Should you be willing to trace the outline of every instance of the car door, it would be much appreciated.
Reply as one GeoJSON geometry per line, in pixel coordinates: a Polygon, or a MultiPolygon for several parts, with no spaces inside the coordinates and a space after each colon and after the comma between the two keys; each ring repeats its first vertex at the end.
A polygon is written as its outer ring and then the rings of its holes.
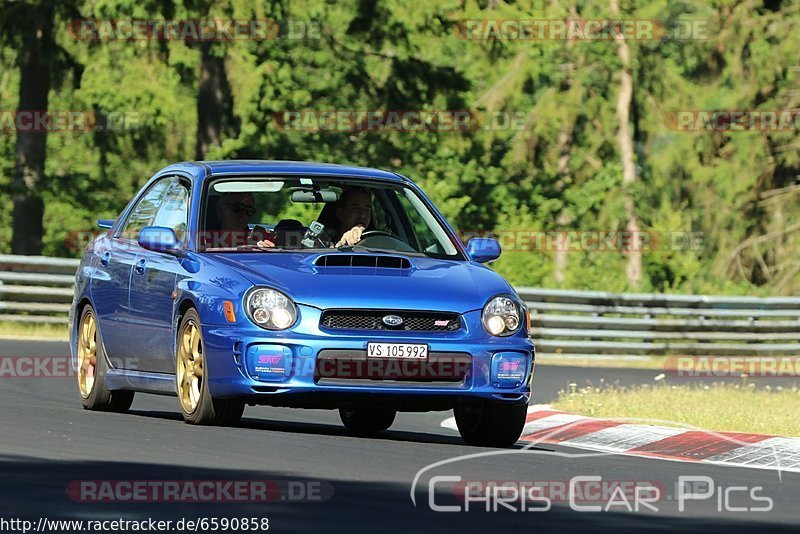
{"type": "Polygon", "coordinates": [[[131,347],[138,343],[136,333],[129,330],[130,311],[129,302],[129,288],[132,271],[139,248],[136,242],[139,230],[151,222],[165,192],[169,185],[169,181],[159,180],[152,184],[131,209],[127,217],[113,235],[99,241],[96,250],[99,261],[92,282],[91,293],[99,324],[100,330],[107,356],[113,368],[137,369],[137,362],[131,359],[131,347]]]}
{"type": "Polygon", "coordinates": [[[131,269],[136,253],[112,236],[99,239],[96,243],[95,252],[99,260],[92,278],[90,291],[105,351],[113,367],[120,367],[124,358],[122,350],[128,342],[124,321],[128,311],[128,287],[131,269]]]}
{"type": "MultiPolygon", "coordinates": [[[[172,323],[174,301],[172,295],[175,287],[178,274],[184,272],[178,259],[173,255],[149,251],[142,249],[137,256],[132,270],[130,289],[130,307],[131,327],[141,336],[137,345],[141,369],[148,372],[171,373],[175,371],[173,351],[174,328],[172,323]]],[[[186,237],[190,194],[190,185],[188,180],[178,177],[173,177],[151,225],[171,228],[183,244],[186,237]]]]}

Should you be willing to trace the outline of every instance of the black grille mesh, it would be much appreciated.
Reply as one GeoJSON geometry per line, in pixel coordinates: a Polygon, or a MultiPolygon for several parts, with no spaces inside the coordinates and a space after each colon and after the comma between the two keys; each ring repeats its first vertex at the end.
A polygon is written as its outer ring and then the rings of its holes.
{"type": "Polygon", "coordinates": [[[322,316],[321,323],[322,327],[331,329],[370,330],[403,331],[430,332],[449,332],[458,330],[460,326],[460,319],[458,314],[447,312],[429,312],[403,311],[395,312],[383,310],[326,310],[322,316]],[[395,315],[403,318],[403,324],[394,327],[388,326],[382,322],[382,318],[388,315],[395,315]]]}

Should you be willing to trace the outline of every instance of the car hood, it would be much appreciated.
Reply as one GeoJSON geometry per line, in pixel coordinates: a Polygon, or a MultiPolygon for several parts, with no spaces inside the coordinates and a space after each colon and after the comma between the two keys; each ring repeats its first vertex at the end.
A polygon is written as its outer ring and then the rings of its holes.
{"type": "MultiPolygon", "coordinates": [[[[323,309],[334,308],[361,308],[449,311],[461,313],[482,308],[488,299],[496,294],[513,292],[511,286],[495,272],[482,265],[465,261],[442,260],[425,257],[378,254],[352,254],[364,258],[407,258],[410,268],[368,267],[323,267],[315,264],[322,254],[279,252],[260,252],[256,253],[218,253],[208,255],[214,260],[246,277],[255,285],[266,285],[282,291],[298,303],[323,309]]],[[[338,255],[348,253],[332,253],[338,255]]]]}

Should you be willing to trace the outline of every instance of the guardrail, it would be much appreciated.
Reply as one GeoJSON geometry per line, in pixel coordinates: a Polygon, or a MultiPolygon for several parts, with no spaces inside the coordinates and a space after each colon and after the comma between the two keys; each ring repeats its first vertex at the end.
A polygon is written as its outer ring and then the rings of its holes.
{"type": "Polygon", "coordinates": [[[516,290],[530,306],[532,313],[532,329],[538,352],[571,356],[594,354],[614,354],[620,356],[675,354],[686,355],[800,355],[800,298],[788,297],[764,298],[691,295],[641,294],[619,294],[591,291],[567,291],[520,287],[516,290]]]}
{"type": "Polygon", "coordinates": [[[73,259],[30,256],[0,255],[0,321],[8,321],[32,323],[67,323],[67,317],[72,299],[75,274],[80,260],[73,259]]]}
{"type": "MultiPolygon", "coordinates": [[[[697,355],[800,355],[800,297],[761,298],[720,296],[614,293],[517,287],[517,291],[531,309],[532,333],[538,353],[580,357],[599,354],[613,354],[621,357],[666,354],[697,355]]],[[[40,323],[66,323],[73,291],[74,275],[80,260],[47,257],[0,255],[0,320],[40,323]]]]}

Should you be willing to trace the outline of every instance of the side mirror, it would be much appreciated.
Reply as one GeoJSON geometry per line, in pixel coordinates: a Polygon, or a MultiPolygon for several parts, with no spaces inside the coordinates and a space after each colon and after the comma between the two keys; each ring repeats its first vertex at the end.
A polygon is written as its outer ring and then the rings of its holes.
{"type": "Polygon", "coordinates": [[[158,226],[148,226],[141,229],[138,235],[138,243],[142,248],[156,252],[167,253],[174,254],[180,243],[175,233],[171,228],[158,226]]]}
{"type": "Polygon", "coordinates": [[[97,219],[97,224],[98,228],[103,229],[111,229],[116,221],[113,219],[99,219],[98,221],[97,219]]]}
{"type": "Polygon", "coordinates": [[[469,240],[466,250],[470,257],[475,261],[481,263],[489,263],[499,258],[501,254],[501,247],[499,242],[493,238],[477,237],[469,240]]]}

